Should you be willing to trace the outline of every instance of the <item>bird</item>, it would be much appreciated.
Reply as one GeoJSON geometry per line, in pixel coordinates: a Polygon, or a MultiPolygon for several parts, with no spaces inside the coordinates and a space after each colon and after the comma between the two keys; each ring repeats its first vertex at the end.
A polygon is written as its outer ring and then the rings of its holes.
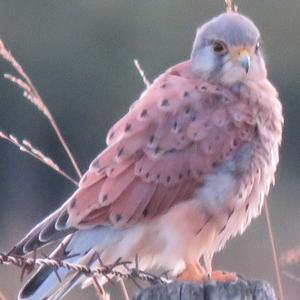
{"type": "MultiPolygon", "coordinates": [[[[36,226],[10,251],[11,255],[26,256],[48,244],[56,242],[58,246],[50,256],[68,262],[96,267],[100,262],[94,258],[96,253],[104,264],[111,264],[120,258],[130,262],[138,256],[139,268],[146,270],[160,268],[170,271],[171,275],[179,280],[201,281],[207,278],[218,280],[235,280],[235,274],[212,270],[212,261],[214,254],[222,249],[230,238],[243,233],[253,218],[260,215],[264,202],[275,179],[284,122],[281,103],[277,90],[269,80],[261,44],[261,32],[250,18],[237,11],[220,13],[198,28],[193,45],[190,58],[171,67],[161,74],[146,88],[124,116],[112,126],[107,135],[107,146],[92,162],[80,181],[77,189],[62,206],[36,226]]],[[[78,284],[88,282],[85,276],[60,268],[55,272],[50,267],[42,266],[29,280],[19,292],[18,299],[61,299],[78,284]]]]}

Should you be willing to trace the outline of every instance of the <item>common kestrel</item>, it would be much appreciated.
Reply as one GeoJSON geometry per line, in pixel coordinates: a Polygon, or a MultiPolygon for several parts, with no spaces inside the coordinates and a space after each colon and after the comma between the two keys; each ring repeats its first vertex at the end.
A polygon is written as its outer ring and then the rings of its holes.
{"type": "MultiPolygon", "coordinates": [[[[250,19],[236,12],[220,14],[200,27],[197,32],[190,60],[175,65],[162,74],[148,87],[131,107],[128,113],[117,122],[108,133],[107,146],[92,163],[80,182],[78,189],[61,207],[35,227],[10,253],[18,255],[25,255],[47,244],[65,238],[58,249],[51,255],[75,263],[96,265],[99,261],[91,259],[98,253],[105,264],[114,263],[120,256],[125,260],[132,260],[138,255],[140,268],[147,269],[157,267],[172,271],[173,275],[186,280],[200,279],[207,275],[222,279],[219,273],[212,272],[211,261],[215,252],[223,248],[229,238],[243,232],[253,218],[260,214],[265,199],[274,180],[274,175],[278,164],[283,122],[282,109],[276,90],[268,80],[265,64],[260,47],[260,32],[250,19]],[[200,266],[199,259],[204,258],[205,270],[200,266]]],[[[87,278],[73,274],[64,269],[57,270],[62,282],[50,268],[43,267],[32,277],[19,294],[19,299],[60,299],[77,284],[87,278]]]]}

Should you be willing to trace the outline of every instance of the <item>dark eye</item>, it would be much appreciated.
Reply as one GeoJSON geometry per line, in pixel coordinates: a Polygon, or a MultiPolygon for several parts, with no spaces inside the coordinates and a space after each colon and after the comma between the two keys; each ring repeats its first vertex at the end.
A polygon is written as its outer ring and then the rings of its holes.
{"type": "Polygon", "coordinates": [[[257,54],[260,48],[260,44],[258,41],[255,47],[255,53],[257,54]]]}
{"type": "Polygon", "coordinates": [[[224,43],[220,41],[216,41],[215,43],[214,41],[213,48],[214,52],[220,54],[224,53],[226,51],[226,47],[224,43]]]}

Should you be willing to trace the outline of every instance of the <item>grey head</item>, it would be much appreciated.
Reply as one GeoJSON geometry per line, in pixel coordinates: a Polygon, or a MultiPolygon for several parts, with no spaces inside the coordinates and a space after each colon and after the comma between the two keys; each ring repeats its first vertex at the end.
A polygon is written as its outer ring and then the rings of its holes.
{"type": "Polygon", "coordinates": [[[208,22],[198,29],[194,43],[191,57],[192,61],[192,68],[194,73],[199,77],[225,85],[231,85],[235,83],[253,79],[258,80],[266,77],[266,71],[265,64],[260,46],[260,32],[253,22],[249,18],[238,13],[223,13],[208,22]]]}

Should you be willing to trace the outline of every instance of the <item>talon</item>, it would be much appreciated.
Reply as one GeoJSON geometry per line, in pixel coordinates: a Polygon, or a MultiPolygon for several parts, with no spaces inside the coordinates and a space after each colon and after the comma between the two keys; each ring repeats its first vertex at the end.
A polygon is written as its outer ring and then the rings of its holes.
{"type": "Polygon", "coordinates": [[[199,263],[197,262],[198,263],[191,264],[187,264],[187,265],[184,271],[180,274],[177,277],[178,280],[187,281],[203,281],[205,277],[205,272],[199,263]]]}
{"type": "Polygon", "coordinates": [[[208,274],[207,276],[208,280],[212,280],[220,282],[230,282],[238,280],[238,276],[234,272],[218,271],[213,271],[212,274],[208,274]]]}

